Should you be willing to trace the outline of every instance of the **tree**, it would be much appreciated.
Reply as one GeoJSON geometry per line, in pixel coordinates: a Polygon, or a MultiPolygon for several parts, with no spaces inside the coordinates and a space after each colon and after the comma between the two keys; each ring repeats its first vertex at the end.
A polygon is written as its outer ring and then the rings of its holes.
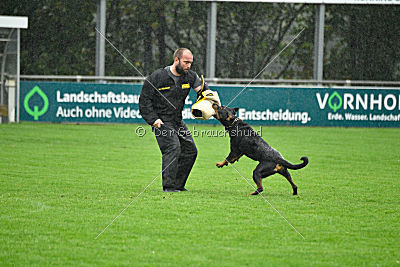
{"type": "MultiPolygon", "coordinates": [[[[312,79],[313,69],[313,54],[315,5],[287,4],[218,2],[216,62],[216,76],[223,78],[252,78],[268,65],[258,78],[312,79]],[[285,49],[283,48],[303,29],[302,34],[285,49]]],[[[187,47],[192,50],[194,57],[193,69],[201,74],[205,74],[207,39],[207,16],[210,3],[201,1],[129,0],[107,0],[106,27],[106,36],[130,62],[124,60],[117,51],[106,42],[106,59],[105,74],[112,76],[147,76],[156,69],[172,63],[172,54],[178,47],[187,47]]],[[[9,0],[1,0],[0,7],[3,15],[21,15],[29,17],[29,30],[21,30],[21,74],[68,75],[95,75],[96,21],[96,1],[60,0],[21,1],[9,0]]],[[[326,5],[324,79],[389,80],[398,80],[400,75],[400,24],[396,23],[400,15],[400,6],[326,5]]]]}
{"type": "Polygon", "coordinates": [[[29,17],[29,29],[21,31],[21,74],[44,74],[48,75],[83,74],[89,75],[94,74],[95,58],[95,45],[94,32],[95,22],[94,17],[96,6],[95,1],[81,1],[73,0],[69,1],[53,0],[41,1],[40,5],[37,1],[31,1],[25,0],[15,1],[5,0],[0,2],[0,8],[4,15],[16,15],[29,17]]]}
{"type": "Polygon", "coordinates": [[[328,16],[327,21],[327,45],[331,47],[326,58],[325,73],[325,78],[332,79],[373,80],[398,80],[400,77],[399,69],[400,63],[400,25],[397,20],[400,16],[400,6],[362,6],[358,5],[350,6],[329,6],[327,9],[328,16]]]}
{"type": "MultiPolygon", "coordinates": [[[[312,49],[303,45],[297,40],[291,45],[271,64],[271,62],[278,53],[282,51],[286,44],[298,33],[305,27],[306,32],[310,32],[310,23],[311,6],[295,4],[235,3],[224,3],[218,5],[218,11],[217,72],[217,77],[248,78],[252,78],[264,68],[268,63],[269,67],[268,70],[261,74],[259,78],[279,78],[283,76],[290,79],[294,76],[284,74],[290,67],[291,63],[295,62],[294,58],[302,51],[307,54],[312,53],[312,49]]],[[[304,34],[300,40],[305,40],[304,37],[309,37],[309,34],[304,34]]],[[[291,73],[295,73],[293,67],[291,73]]]]}

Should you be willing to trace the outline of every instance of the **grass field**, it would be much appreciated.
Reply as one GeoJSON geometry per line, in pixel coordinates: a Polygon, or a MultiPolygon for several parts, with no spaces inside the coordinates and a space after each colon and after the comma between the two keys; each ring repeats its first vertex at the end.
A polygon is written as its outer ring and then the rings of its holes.
{"type": "MultiPolygon", "coordinates": [[[[275,175],[264,180],[264,197],[287,218],[305,238],[301,237],[290,225],[259,196],[247,196],[253,189],[229,166],[217,170],[215,163],[224,159],[229,151],[229,137],[216,138],[201,136],[194,138],[200,153],[187,184],[189,192],[173,193],[162,193],[160,176],[131,204],[99,238],[95,238],[117,214],[133,200],[160,172],[160,153],[149,127],[144,126],[148,133],[142,138],[134,134],[138,125],[78,125],[21,123],[9,125],[0,125],[0,265],[164,265],[237,266],[241,265],[262,266],[283,266],[287,265],[308,266],[400,266],[400,183],[399,179],[400,153],[400,129],[309,128],[293,127],[262,127],[262,136],[291,162],[298,163],[301,156],[309,156],[310,162],[306,168],[291,172],[301,197],[292,196],[290,184],[282,177],[275,175]]],[[[257,163],[243,157],[235,166],[252,184],[251,174],[257,163]]],[[[220,126],[195,126],[197,131],[222,130],[220,126]]]]}

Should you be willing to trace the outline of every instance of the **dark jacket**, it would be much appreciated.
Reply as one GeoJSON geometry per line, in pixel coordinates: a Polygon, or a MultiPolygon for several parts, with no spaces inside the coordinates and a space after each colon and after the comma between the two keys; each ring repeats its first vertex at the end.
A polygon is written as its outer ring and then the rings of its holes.
{"type": "Polygon", "coordinates": [[[190,88],[194,88],[200,85],[198,75],[193,71],[189,70],[186,74],[179,77],[177,84],[176,85],[174,79],[170,76],[165,68],[157,70],[147,77],[143,85],[139,101],[139,109],[143,118],[148,124],[152,125],[157,119],[161,119],[163,122],[180,121],[182,120],[182,113],[184,106],[186,97],[189,95],[190,88]]]}

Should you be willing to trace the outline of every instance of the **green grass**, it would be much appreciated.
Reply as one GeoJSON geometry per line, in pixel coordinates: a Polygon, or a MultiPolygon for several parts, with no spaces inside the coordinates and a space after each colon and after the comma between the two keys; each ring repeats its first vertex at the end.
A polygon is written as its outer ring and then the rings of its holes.
{"type": "MultiPolygon", "coordinates": [[[[292,175],[299,188],[300,197],[292,196],[290,185],[283,177],[275,175],[264,180],[264,196],[304,235],[305,240],[259,196],[247,196],[253,189],[229,166],[219,169],[214,165],[229,154],[229,138],[195,137],[199,154],[187,185],[189,192],[171,194],[161,193],[161,176],[157,180],[101,235],[95,239],[102,229],[159,174],[161,159],[158,147],[149,127],[144,126],[148,133],[141,138],[134,134],[137,125],[79,125],[22,123],[10,125],[0,125],[0,265],[184,265],[217,266],[249,265],[344,266],[365,265],[400,266],[400,184],[399,180],[400,152],[400,129],[309,128],[281,127],[262,127],[262,137],[292,162],[299,163],[300,156],[309,156],[310,164],[302,170],[292,171],[292,175]]],[[[257,163],[243,157],[235,166],[252,184],[251,174],[257,163]]],[[[220,126],[196,126],[197,130],[222,130],[220,126]]]]}

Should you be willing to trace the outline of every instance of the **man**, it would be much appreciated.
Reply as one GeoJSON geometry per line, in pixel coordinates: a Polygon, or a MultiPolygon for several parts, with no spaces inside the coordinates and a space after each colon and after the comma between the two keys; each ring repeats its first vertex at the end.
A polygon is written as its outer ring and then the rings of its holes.
{"type": "Polygon", "coordinates": [[[207,89],[207,85],[203,82],[195,72],[190,70],[193,60],[193,56],[190,50],[186,48],[178,48],[174,54],[174,61],[173,65],[159,69],[152,73],[144,82],[141,93],[139,103],[139,109],[142,116],[147,123],[151,125],[162,155],[162,183],[164,192],[172,192],[189,191],[184,187],[197,156],[197,150],[193,139],[182,119],[182,111],[191,87],[198,94],[207,89]]]}

